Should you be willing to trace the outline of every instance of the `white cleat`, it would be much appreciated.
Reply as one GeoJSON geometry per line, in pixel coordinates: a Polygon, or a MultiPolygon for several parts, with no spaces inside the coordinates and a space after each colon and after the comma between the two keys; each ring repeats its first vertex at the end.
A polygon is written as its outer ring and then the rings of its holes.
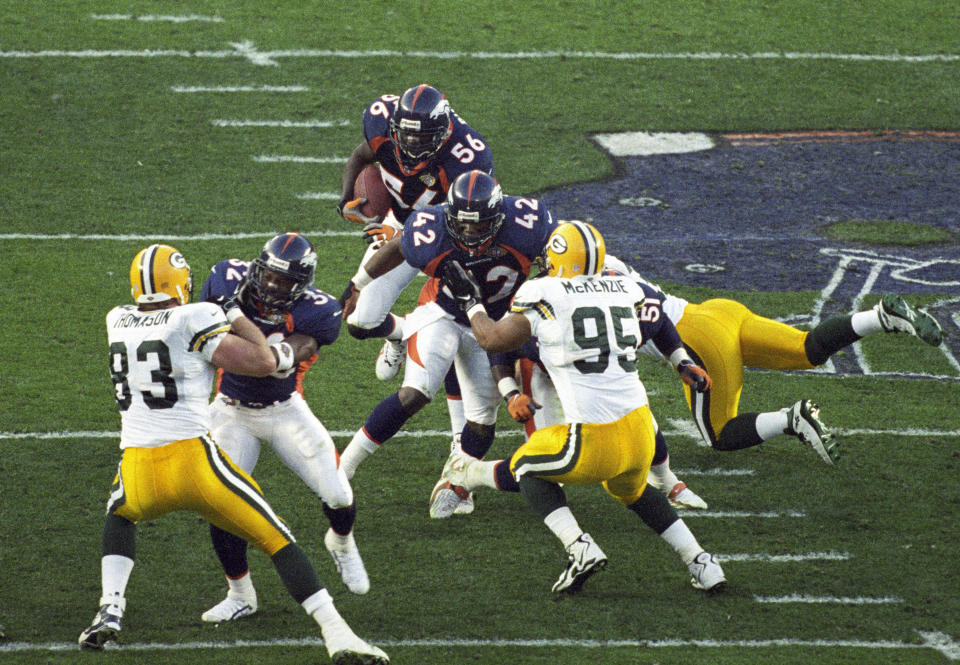
{"type": "Polygon", "coordinates": [[[573,594],[579,592],[589,577],[605,568],[607,563],[607,557],[588,533],[584,533],[567,548],[568,558],[567,566],[552,588],[553,593],[573,594]]]}
{"type": "Polygon", "coordinates": [[[370,582],[352,532],[345,537],[337,534],[331,527],[327,532],[324,539],[325,546],[330,553],[343,582],[349,591],[359,595],[366,594],[370,587],[370,582]]]}
{"type": "MultiPolygon", "coordinates": [[[[459,506],[470,498],[470,492],[461,486],[451,484],[446,478],[441,477],[434,487],[430,497],[429,508],[430,517],[434,519],[446,519],[456,513],[459,506]]],[[[472,512],[472,499],[471,506],[467,513],[472,512]]]]}
{"type": "Polygon", "coordinates": [[[727,583],[724,573],[715,556],[703,550],[698,554],[688,566],[691,576],[691,583],[694,588],[709,593],[715,593],[723,590],[727,583]]]}
{"type": "Polygon", "coordinates": [[[225,599],[202,614],[201,618],[204,622],[219,623],[231,621],[252,615],[257,611],[257,601],[256,594],[238,594],[228,590],[228,594],[225,599]]]}
{"type": "Polygon", "coordinates": [[[99,609],[90,626],[81,633],[78,640],[81,650],[102,650],[108,641],[117,641],[122,627],[123,610],[119,604],[103,603],[99,609]]]}
{"type": "Polygon", "coordinates": [[[377,358],[375,366],[375,372],[378,379],[382,381],[388,381],[394,378],[397,374],[403,362],[405,353],[405,343],[401,341],[395,341],[386,339],[377,358]]]}
{"type": "Polygon", "coordinates": [[[691,490],[682,482],[677,482],[667,495],[670,502],[676,509],[692,509],[705,510],[709,507],[704,500],[691,490]]]}
{"type": "Polygon", "coordinates": [[[801,400],[793,405],[788,412],[789,426],[802,442],[808,443],[827,464],[834,464],[840,457],[840,443],[834,439],[832,431],[819,420],[819,405],[809,400],[801,400]]]}
{"type": "Polygon", "coordinates": [[[369,644],[354,634],[350,629],[330,631],[323,631],[325,644],[331,659],[335,665],[389,665],[389,658],[385,652],[377,647],[369,644]]]}

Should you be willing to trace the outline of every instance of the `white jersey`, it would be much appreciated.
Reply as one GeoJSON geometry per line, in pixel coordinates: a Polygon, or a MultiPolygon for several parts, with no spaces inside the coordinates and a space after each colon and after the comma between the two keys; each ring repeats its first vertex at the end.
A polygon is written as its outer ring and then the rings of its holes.
{"type": "Polygon", "coordinates": [[[110,352],[110,370],[122,422],[120,447],[153,447],[206,434],[210,428],[209,404],[215,369],[210,358],[230,328],[222,309],[211,303],[201,302],[145,312],[132,305],[115,307],[105,316],[110,352]]]}
{"type": "Polygon", "coordinates": [[[515,296],[511,311],[523,313],[530,323],[532,334],[539,339],[540,358],[556,387],[567,423],[577,422],[601,424],[611,422],[648,403],[647,396],[636,370],[636,346],[641,339],[641,330],[634,305],[643,302],[646,296],[641,288],[629,277],[618,275],[571,278],[543,277],[524,282],[515,296]]]}
{"type": "MultiPolygon", "coordinates": [[[[685,309],[689,302],[684,299],[664,292],[660,286],[643,278],[638,272],[613,255],[607,254],[604,263],[604,269],[628,276],[635,281],[646,284],[663,294],[661,309],[676,327],[682,317],[685,309]]],[[[648,340],[640,348],[640,353],[660,359],[666,360],[665,356],[660,352],[652,341],[648,340]]]]}

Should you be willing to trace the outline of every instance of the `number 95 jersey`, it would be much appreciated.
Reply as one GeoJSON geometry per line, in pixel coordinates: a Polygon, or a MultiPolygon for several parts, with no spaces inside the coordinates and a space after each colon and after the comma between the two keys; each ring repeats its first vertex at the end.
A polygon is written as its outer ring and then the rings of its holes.
{"type": "Polygon", "coordinates": [[[649,402],[636,370],[637,347],[658,333],[665,318],[660,311],[660,300],[653,289],[641,286],[628,277],[619,275],[596,275],[569,279],[550,277],[534,279],[523,284],[514,298],[511,311],[524,314],[530,323],[532,335],[538,337],[540,357],[556,388],[568,423],[578,422],[599,424],[613,422],[649,402]]]}

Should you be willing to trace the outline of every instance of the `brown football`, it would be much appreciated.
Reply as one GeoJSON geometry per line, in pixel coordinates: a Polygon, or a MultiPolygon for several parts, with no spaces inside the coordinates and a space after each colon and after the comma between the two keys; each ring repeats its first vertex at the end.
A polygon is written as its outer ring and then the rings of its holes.
{"type": "Polygon", "coordinates": [[[382,218],[390,208],[392,199],[381,178],[378,166],[371,164],[363,169],[358,175],[354,184],[354,198],[362,197],[367,199],[366,203],[362,206],[360,212],[367,216],[374,217],[378,216],[382,218]]]}

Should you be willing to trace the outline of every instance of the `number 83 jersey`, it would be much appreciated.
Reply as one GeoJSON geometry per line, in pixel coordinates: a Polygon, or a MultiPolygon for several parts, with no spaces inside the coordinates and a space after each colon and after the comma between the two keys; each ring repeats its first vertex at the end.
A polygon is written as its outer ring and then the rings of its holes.
{"type": "Polygon", "coordinates": [[[221,308],[211,303],[202,302],[144,312],[131,305],[115,307],[106,316],[110,358],[110,372],[122,423],[120,447],[155,447],[175,441],[201,436],[209,431],[209,401],[215,370],[209,360],[230,328],[221,308]]]}
{"type": "Polygon", "coordinates": [[[546,277],[526,281],[515,295],[511,311],[524,314],[530,323],[532,335],[538,338],[541,361],[552,379],[563,407],[566,422],[601,423],[612,422],[648,403],[646,392],[637,375],[636,362],[638,346],[658,333],[663,319],[659,299],[653,289],[646,289],[627,277],[594,275],[589,277],[580,276],[570,279],[546,277]]]}

